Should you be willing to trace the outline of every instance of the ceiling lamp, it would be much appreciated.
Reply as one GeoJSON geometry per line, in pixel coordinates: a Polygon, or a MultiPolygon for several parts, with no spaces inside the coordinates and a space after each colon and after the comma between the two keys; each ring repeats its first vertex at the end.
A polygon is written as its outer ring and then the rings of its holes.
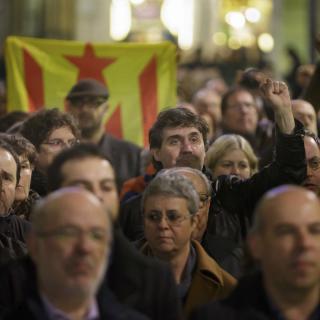
{"type": "Polygon", "coordinates": [[[142,4],[146,1],[144,0],[130,0],[133,5],[137,6],[142,4]]]}
{"type": "Polygon", "coordinates": [[[169,31],[173,35],[177,36],[178,44],[181,49],[187,50],[192,48],[194,40],[194,0],[164,0],[161,9],[161,19],[163,23],[169,31]]]}
{"type": "Polygon", "coordinates": [[[247,20],[248,21],[252,23],[256,23],[260,21],[261,17],[261,14],[259,10],[251,7],[252,8],[247,8],[244,13],[247,20]]]}
{"type": "Polygon", "coordinates": [[[258,38],[258,45],[260,49],[264,52],[269,52],[273,50],[274,46],[274,40],[272,36],[268,33],[262,33],[258,38]]]}
{"type": "Polygon", "coordinates": [[[131,15],[131,6],[129,0],[112,0],[110,11],[110,35],[113,40],[119,41],[125,39],[131,29],[132,18],[131,15]]]}
{"type": "Polygon", "coordinates": [[[244,27],[245,25],[245,19],[244,15],[240,12],[235,11],[231,11],[226,14],[225,19],[226,22],[235,29],[240,29],[244,27]]]}

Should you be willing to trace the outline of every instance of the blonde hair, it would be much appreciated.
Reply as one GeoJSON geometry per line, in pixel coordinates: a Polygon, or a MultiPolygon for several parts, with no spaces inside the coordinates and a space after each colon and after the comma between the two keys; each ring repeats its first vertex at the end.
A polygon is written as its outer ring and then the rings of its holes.
{"type": "Polygon", "coordinates": [[[245,155],[249,163],[250,169],[250,176],[251,176],[258,171],[258,159],[253,150],[250,144],[246,139],[239,135],[235,134],[224,134],[215,140],[213,144],[209,148],[206,154],[206,160],[205,162],[207,167],[213,172],[219,160],[223,157],[229,152],[235,150],[241,150],[245,155]]]}

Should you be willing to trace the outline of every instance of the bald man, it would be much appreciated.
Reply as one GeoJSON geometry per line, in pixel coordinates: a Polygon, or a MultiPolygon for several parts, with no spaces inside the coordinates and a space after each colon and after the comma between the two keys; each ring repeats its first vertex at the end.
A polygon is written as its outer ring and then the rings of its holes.
{"type": "Polygon", "coordinates": [[[248,238],[248,244],[252,255],[260,264],[261,272],[255,275],[247,276],[240,281],[238,286],[228,299],[216,304],[208,305],[194,315],[193,319],[208,319],[214,315],[214,319],[300,319],[319,319],[320,312],[320,205],[317,196],[312,192],[301,187],[289,186],[282,186],[268,192],[257,206],[252,230],[248,238]]]}
{"type": "MultiPolygon", "coordinates": [[[[109,260],[112,238],[112,223],[109,215],[105,211],[98,198],[88,191],[77,188],[65,188],[53,193],[39,203],[35,208],[31,216],[31,220],[33,227],[27,239],[29,253],[36,267],[36,291],[34,295],[30,295],[21,306],[11,311],[12,312],[6,319],[109,319],[123,319],[123,307],[114,303],[114,299],[97,300],[96,295],[99,287],[104,277],[109,260]],[[116,315],[122,313],[121,317],[116,315]]],[[[134,312],[125,319],[147,319],[143,316],[138,316],[134,312]]]]}
{"type": "MultiPolygon", "coordinates": [[[[179,317],[181,310],[173,277],[167,266],[142,256],[125,238],[119,229],[115,227],[111,262],[100,290],[102,298],[105,292],[111,291],[120,302],[155,320],[175,320],[179,317]]],[[[118,213],[118,195],[116,190],[115,175],[112,167],[95,144],[80,144],[64,150],[56,157],[48,170],[48,184],[51,191],[57,190],[61,188],[75,186],[87,190],[96,196],[104,208],[111,216],[114,224],[118,213]]],[[[30,259],[21,259],[21,261],[6,264],[0,270],[0,317],[1,310],[17,304],[29,294],[31,275],[35,273],[34,265],[30,259]]],[[[87,210],[87,216],[91,217],[91,211],[87,210]]]]}
{"type": "Polygon", "coordinates": [[[318,134],[317,125],[317,118],[315,110],[313,106],[307,101],[299,99],[292,101],[292,109],[294,117],[298,120],[302,122],[306,129],[310,130],[312,132],[316,135],[318,134]]]}

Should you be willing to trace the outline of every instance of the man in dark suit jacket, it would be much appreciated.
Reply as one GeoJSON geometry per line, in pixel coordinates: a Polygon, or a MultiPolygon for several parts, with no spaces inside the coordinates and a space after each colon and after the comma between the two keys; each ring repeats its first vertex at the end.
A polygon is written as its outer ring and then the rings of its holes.
{"type": "Polygon", "coordinates": [[[110,161],[115,171],[117,187],[119,192],[124,181],[142,174],[141,153],[141,148],[130,142],[116,138],[105,132],[104,121],[104,117],[108,108],[108,103],[109,93],[105,85],[93,79],[82,79],[73,86],[66,97],[65,104],[66,111],[72,114],[78,121],[83,141],[97,144],[102,152],[110,161]]]}
{"type": "Polygon", "coordinates": [[[144,320],[148,318],[119,305],[111,293],[106,290],[99,300],[95,296],[102,281],[109,262],[112,240],[112,224],[111,219],[98,199],[88,191],[76,187],[58,190],[39,202],[35,208],[31,217],[33,227],[28,235],[27,241],[30,256],[36,268],[32,268],[31,294],[26,295],[21,304],[10,309],[3,319],[58,319],[62,318],[85,319],[130,319],[144,320]]]}
{"type": "Polygon", "coordinates": [[[263,198],[256,208],[253,226],[248,238],[248,243],[252,256],[260,262],[261,272],[249,275],[240,280],[238,285],[228,298],[217,303],[213,303],[203,307],[193,315],[192,320],[221,319],[235,320],[278,319],[306,319],[313,320],[320,318],[320,206],[317,195],[312,192],[301,187],[291,186],[282,186],[268,192],[263,198]]]}

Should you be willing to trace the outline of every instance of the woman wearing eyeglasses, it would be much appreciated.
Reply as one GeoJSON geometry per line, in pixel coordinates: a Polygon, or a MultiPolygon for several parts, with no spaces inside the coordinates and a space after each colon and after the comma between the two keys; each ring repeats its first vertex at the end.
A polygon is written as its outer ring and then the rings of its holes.
{"type": "Polygon", "coordinates": [[[45,109],[37,112],[22,123],[20,133],[35,146],[37,153],[35,164],[35,169],[32,175],[31,185],[32,189],[39,193],[40,196],[44,196],[48,193],[47,178],[47,169],[56,155],[64,149],[79,143],[79,130],[76,122],[72,116],[57,109],[45,109]]]}
{"type": "Polygon", "coordinates": [[[220,299],[227,296],[235,286],[236,281],[230,274],[225,271],[209,256],[198,242],[192,239],[192,234],[197,225],[199,204],[199,196],[190,180],[178,173],[171,172],[170,169],[165,172],[156,176],[145,190],[142,201],[143,205],[143,217],[145,237],[146,241],[140,248],[141,252],[147,256],[153,257],[161,260],[169,264],[177,284],[178,290],[183,306],[185,314],[189,315],[194,308],[205,303],[216,299],[220,299]]]}

